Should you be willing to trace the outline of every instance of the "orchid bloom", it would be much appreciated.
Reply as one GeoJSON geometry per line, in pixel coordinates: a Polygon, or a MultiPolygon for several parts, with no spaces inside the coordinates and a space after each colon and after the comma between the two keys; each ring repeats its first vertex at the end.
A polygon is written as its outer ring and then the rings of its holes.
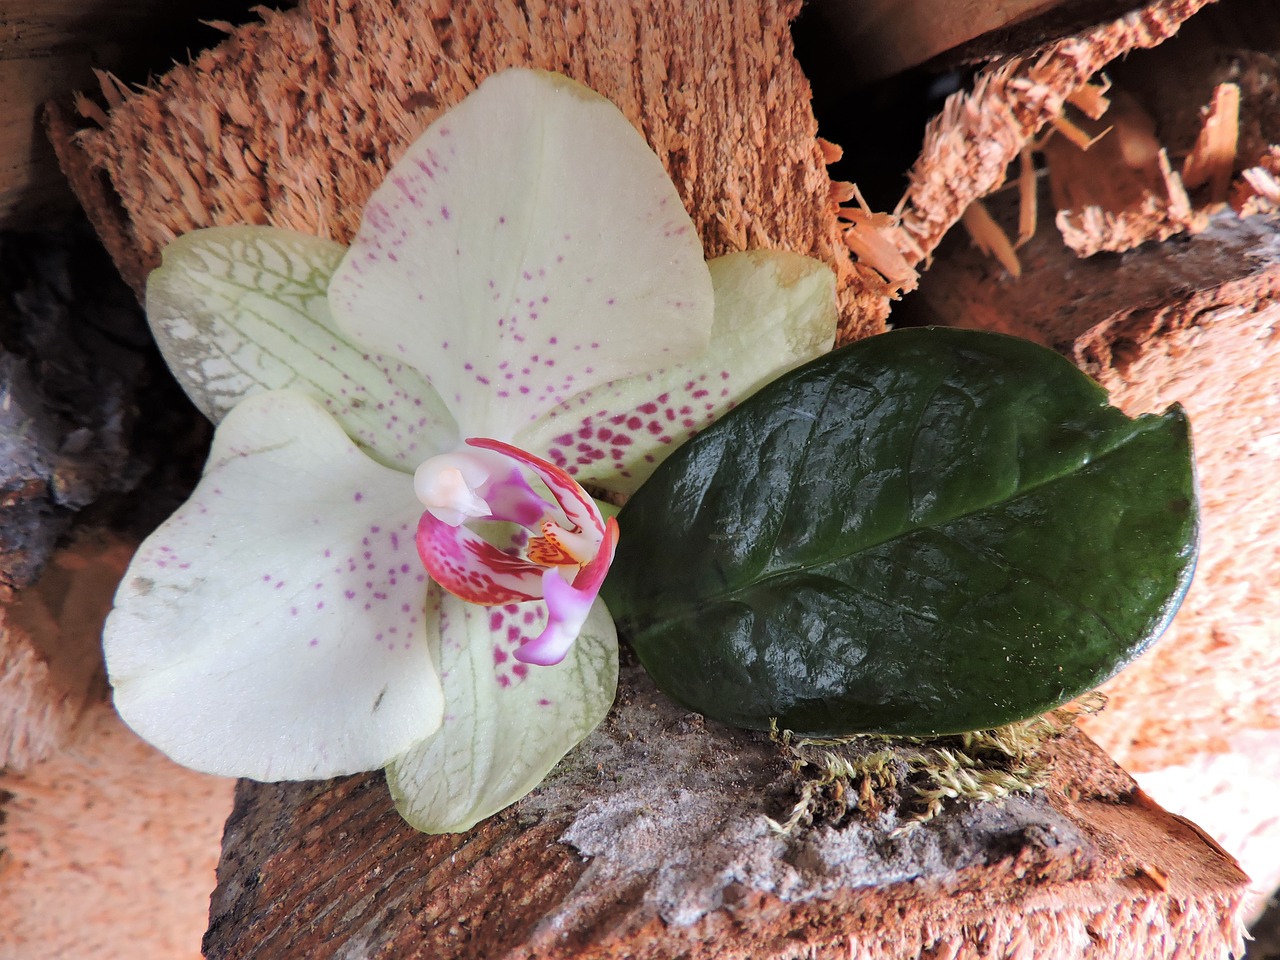
{"type": "Polygon", "coordinates": [[[831,347],[835,327],[834,280],[826,266],[795,254],[755,252],[704,262],[696,232],[660,162],[616,107],[576,83],[551,74],[514,69],[492,77],[409,146],[370,200],[352,247],[264,226],[213,228],[178,238],[148,282],[147,310],[162,351],[192,399],[218,426],[203,477],[189,500],[142,545],[121,586],[103,638],[117,709],[139,734],[183,764],[213,773],[267,780],[325,778],[384,767],[396,806],[412,825],[431,832],[463,830],[524,795],[605,716],[617,685],[616,634],[598,593],[620,531],[579,484],[628,493],[680,442],[768,380],[831,347]]]}

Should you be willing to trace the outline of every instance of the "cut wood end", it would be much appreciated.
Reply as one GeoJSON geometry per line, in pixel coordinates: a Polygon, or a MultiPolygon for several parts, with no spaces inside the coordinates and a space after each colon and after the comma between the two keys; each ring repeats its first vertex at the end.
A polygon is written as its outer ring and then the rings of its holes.
{"type": "Polygon", "coordinates": [[[1124,767],[1141,771],[1181,763],[1200,752],[1215,751],[1243,730],[1280,727],[1276,679],[1280,674],[1280,595],[1275,592],[1280,516],[1280,414],[1275,397],[1280,375],[1280,232],[1268,218],[1241,219],[1225,211],[1213,217],[1206,230],[1180,244],[1148,244],[1122,258],[1077,259],[1052,231],[1041,230],[1023,255],[1024,275],[1019,281],[992,282],[990,265],[964,243],[948,245],[922,283],[919,298],[935,322],[1000,331],[1059,348],[1109,391],[1110,401],[1132,416],[1162,411],[1175,402],[1183,405],[1193,423],[1205,534],[1193,586],[1168,632],[1146,654],[1105,685],[1111,705],[1084,725],[1124,767]]]}
{"type": "Polygon", "coordinates": [[[698,3],[674,0],[646,6],[580,5],[564,0],[514,13],[494,0],[442,5],[439,17],[425,5],[375,0],[354,7],[308,4],[238,28],[226,43],[175,69],[146,91],[122,91],[103,78],[112,106],[106,128],[79,130],[63,148],[64,165],[106,172],[123,207],[123,217],[77,179],[77,191],[97,224],[114,220],[116,233],[132,235],[134,250],[115,248],[121,270],[136,284],[157,261],[161,247],[182,233],[204,226],[260,222],[349,242],[370,192],[417,133],[490,74],[515,65],[572,75],[615,103],[644,136],[664,163],[700,233],[708,257],[753,247],[789,249],[825,261],[837,272],[843,339],[882,331],[888,308],[882,285],[855,265],[842,238],[827,167],[841,151],[817,136],[809,86],[792,55],[789,27],[799,0],[753,0],[732,10],[733,25],[720,27],[698,3]],[[618,56],[618,38],[645,38],[636,56],[618,56]]]}

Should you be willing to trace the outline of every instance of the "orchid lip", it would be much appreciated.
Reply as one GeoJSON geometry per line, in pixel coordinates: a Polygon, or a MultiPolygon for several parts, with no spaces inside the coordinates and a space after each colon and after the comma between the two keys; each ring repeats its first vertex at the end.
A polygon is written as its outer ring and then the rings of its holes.
{"type": "Polygon", "coordinates": [[[543,632],[515,653],[518,660],[545,666],[560,662],[579,633],[611,563],[618,536],[616,521],[605,522],[593,499],[565,471],[508,443],[484,438],[467,439],[467,448],[435,457],[423,463],[415,474],[415,490],[426,507],[415,536],[419,555],[429,575],[445,589],[467,602],[489,606],[540,599],[547,604],[548,622],[543,632]],[[504,520],[525,529],[523,554],[499,547],[465,525],[471,519],[504,520]],[[552,503],[539,495],[524,476],[527,470],[550,491],[552,503]]]}

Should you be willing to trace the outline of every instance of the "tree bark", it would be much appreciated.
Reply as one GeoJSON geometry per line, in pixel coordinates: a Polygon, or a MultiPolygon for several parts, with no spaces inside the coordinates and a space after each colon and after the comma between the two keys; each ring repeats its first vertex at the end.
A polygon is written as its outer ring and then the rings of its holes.
{"type": "Polygon", "coordinates": [[[781,837],[764,818],[784,819],[796,785],[778,748],[763,736],[724,728],[681,710],[656,691],[638,666],[626,666],[618,704],[608,720],[533,795],[463,835],[430,837],[415,833],[395,813],[378,773],[323,784],[240,784],[226,835],[204,951],[213,960],[270,955],[275,960],[343,955],[347,951],[407,958],[641,958],[855,957],[877,960],[906,957],[1159,957],[1177,943],[1180,957],[1222,957],[1238,935],[1233,917],[1246,880],[1232,859],[1190,825],[1158,809],[1083,734],[1071,733],[1052,746],[1053,779],[1045,791],[999,802],[950,804],[942,815],[898,840],[890,834],[902,822],[892,813],[805,828],[781,837]]]}

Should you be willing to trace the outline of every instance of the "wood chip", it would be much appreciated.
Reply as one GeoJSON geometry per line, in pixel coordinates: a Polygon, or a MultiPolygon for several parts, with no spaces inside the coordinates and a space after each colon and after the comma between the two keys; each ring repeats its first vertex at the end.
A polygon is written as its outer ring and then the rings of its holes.
{"type": "Polygon", "coordinates": [[[853,185],[853,198],[857,206],[840,208],[839,218],[848,224],[843,233],[844,244],[857,256],[860,263],[868,267],[882,278],[884,295],[895,298],[916,288],[920,275],[913,265],[914,256],[917,252],[911,237],[902,230],[899,217],[895,214],[873,212],[857,187],[853,185]]]}
{"type": "Polygon", "coordinates": [[[1004,230],[995,222],[982,200],[975,200],[963,215],[962,222],[974,244],[987,255],[992,256],[1014,277],[1020,277],[1022,272],[1020,262],[1012,244],[1004,230]]]}
{"type": "Polygon", "coordinates": [[[1104,76],[1096,83],[1087,83],[1080,86],[1067,97],[1067,102],[1091,119],[1098,120],[1103,116],[1110,106],[1110,100],[1105,97],[1111,86],[1111,81],[1104,76]]]}
{"type": "Polygon", "coordinates": [[[1113,99],[1113,108],[1104,118],[1110,126],[1103,130],[1101,121],[1082,119],[1078,127],[1090,140],[1090,146],[1083,150],[1080,137],[1052,136],[1043,143],[1053,201],[1057,210],[1056,222],[1065,243],[1081,257],[1104,251],[1118,252],[1131,249],[1151,240],[1162,240],[1179,233],[1196,233],[1208,223],[1205,214],[1193,209],[1182,181],[1171,169],[1167,155],[1154,135],[1155,122],[1132,97],[1120,90],[1113,99]]]}
{"type": "Polygon", "coordinates": [[[1192,190],[1208,184],[1208,204],[1221,204],[1226,202],[1236,159],[1239,130],[1240,87],[1233,83],[1222,83],[1215,88],[1211,102],[1205,109],[1203,124],[1192,151],[1185,159],[1182,169],[1182,179],[1186,187],[1192,190]]]}
{"type": "Polygon", "coordinates": [[[1038,181],[1035,168],[1035,161],[1032,147],[1029,143],[1020,153],[1018,186],[1019,196],[1019,231],[1015,249],[1025,244],[1035,235],[1038,219],[1038,181]]]}
{"type": "Polygon", "coordinates": [[[1242,171],[1239,180],[1233,185],[1230,196],[1231,206],[1242,216],[1277,213],[1280,209],[1280,146],[1272,146],[1260,159],[1258,164],[1242,171]]]}

